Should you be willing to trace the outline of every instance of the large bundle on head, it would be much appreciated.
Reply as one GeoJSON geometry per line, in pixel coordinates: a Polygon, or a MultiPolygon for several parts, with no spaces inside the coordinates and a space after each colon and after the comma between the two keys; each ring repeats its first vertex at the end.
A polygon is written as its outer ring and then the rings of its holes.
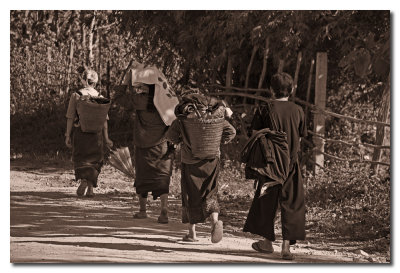
{"type": "Polygon", "coordinates": [[[199,94],[190,94],[182,97],[182,101],[175,109],[175,114],[180,120],[189,139],[193,156],[199,158],[215,158],[218,154],[221,141],[225,116],[225,107],[222,102],[215,98],[199,94]]]}
{"type": "Polygon", "coordinates": [[[102,97],[85,96],[81,96],[77,103],[77,111],[79,118],[80,125],[83,132],[92,133],[100,132],[104,126],[110,106],[110,100],[102,97]]]}
{"type": "Polygon", "coordinates": [[[132,161],[128,147],[123,147],[111,151],[110,154],[109,159],[109,163],[114,167],[122,172],[129,177],[134,178],[135,176],[135,171],[133,166],[132,161]]]}
{"type": "Polygon", "coordinates": [[[166,78],[160,70],[153,66],[146,67],[142,64],[138,63],[134,63],[131,70],[127,74],[125,78],[123,84],[126,85],[135,85],[139,83],[150,85],[155,85],[155,90],[153,102],[165,125],[170,126],[175,118],[174,110],[179,101],[175,94],[172,90],[166,78]]]}

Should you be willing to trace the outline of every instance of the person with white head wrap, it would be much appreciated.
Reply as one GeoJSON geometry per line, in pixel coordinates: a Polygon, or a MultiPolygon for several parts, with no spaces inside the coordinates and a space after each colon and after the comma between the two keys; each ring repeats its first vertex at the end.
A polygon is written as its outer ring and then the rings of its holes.
{"type": "Polygon", "coordinates": [[[102,97],[99,92],[94,88],[98,80],[98,75],[94,70],[88,69],[84,71],[82,83],[85,87],[71,94],[66,116],[67,120],[66,136],[65,143],[67,147],[72,149],[72,157],[74,165],[75,177],[77,181],[81,181],[77,191],[77,195],[82,196],[86,193],[87,197],[94,197],[93,188],[97,188],[97,181],[104,159],[103,141],[108,147],[112,147],[113,143],[108,136],[108,124],[106,119],[104,123],[99,131],[95,133],[91,132],[86,132],[81,124],[83,116],[79,117],[78,112],[78,102],[86,98],[95,98],[107,101],[110,101],[102,97]]]}
{"type": "Polygon", "coordinates": [[[135,150],[134,154],[135,168],[135,181],[134,186],[139,197],[140,211],[134,214],[134,218],[138,219],[147,218],[146,208],[148,192],[152,192],[153,199],[161,198],[161,212],[157,222],[161,223],[168,223],[168,215],[167,204],[169,190],[170,178],[172,171],[172,159],[168,156],[171,146],[167,141],[164,136],[168,128],[176,118],[174,110],[179,101],[175,94],[172,90],[162,72],[154,66],[146,67],[142,64],[138,63],[134,63],[124,79],[123,84],[131,91],[133,103],[135,106],[134,141],[135,150]]]}

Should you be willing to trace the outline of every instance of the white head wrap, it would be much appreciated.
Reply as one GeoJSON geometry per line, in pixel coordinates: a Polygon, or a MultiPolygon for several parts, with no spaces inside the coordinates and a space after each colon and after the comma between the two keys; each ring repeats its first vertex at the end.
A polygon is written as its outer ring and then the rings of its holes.
{"type": "Polygon", "coordinates": [[[133,86],[139,83],[150,84],[148,85],[155,84],[154,104],[164,123],[169,127],[176,118],[174,112],[176,105],[178,105],[179,101],[176,95],[172,90],[166,79],[166,78],[162,72],[154,66],[146,67],[142,64],[138,63],[134,63],[131,69],[127,74],[124,79],[123,84],[125,85],[132,84],[133,86]]]}

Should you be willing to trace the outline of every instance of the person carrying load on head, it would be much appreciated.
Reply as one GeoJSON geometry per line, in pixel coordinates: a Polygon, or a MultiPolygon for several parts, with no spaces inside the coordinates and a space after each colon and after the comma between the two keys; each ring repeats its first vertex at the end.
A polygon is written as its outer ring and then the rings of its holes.
{"type": "Polygon", "coordinates": [[[218,186],[218,180],[220,161],[220,146],[221,142],[225,144],[231,141],[236,136],[236,129],[224,118],[232,113],[221,101],[215,98],[198,94],[191,94],[183,96],[180,104],[176,107],[175,112],[178,118],[173,122],[166,135],[167,139],[176,144],[181,143],[181,160],[182,164],[181,175],[182,219],[182,223],[188,223],[188,233],[183,238],[184,241],[198,241],[195,228],[197,223],[203,223],[208,217],[211,222],[211,239],[212,243],[217,243],[222,240],[223,232],[223,223],[218,218],[220,210],[217,198],[218,186]]]}
{"type": "Polygon", "coordinates": [[[173,146],[165,139],[165,134],[168,128],[176,117],[174,113],[175,106],[179,103],[178,99],[175,94],[171,89],[163,73],[154,66],[146,67],[143,64],[135,63],[125,77],[123,84],[128,88],[127,92],[131,97],[135,111],[134,130],[133,134],[135,174],[134,185],[137,194],[139,198],[139,212],[135,213],[133,217],[137,219],[142,219],[147,218],[146,208],[148,193],[152,194],[154,201],[160,196],[161,204],[161,211],[157,221],[160,223],[168,223],[168,199],[170,179],[172,172],[172,160],[169,155],[173,146]]]}
{"type": "Polygon", "coordinates": [[[98,74],[93,70],[85,70],[83,79],[84,87],[71,95],[66,115],[67,121],[65,145],[69,148],[72,148],[72,158],[74,167],[75,177],[80,183],[77,189],[77,195],[82,196],[86,193],[86,197],[94,197],[93,188],[97,188],[97,180],[103,164],[104,156],[104,141],[108,147],[112,147],[113,143],[109,138],[108,133],[107,115],[110,105],[110,101],[100,95],[98,91],[94,88],[98,80],[98,74]]]}

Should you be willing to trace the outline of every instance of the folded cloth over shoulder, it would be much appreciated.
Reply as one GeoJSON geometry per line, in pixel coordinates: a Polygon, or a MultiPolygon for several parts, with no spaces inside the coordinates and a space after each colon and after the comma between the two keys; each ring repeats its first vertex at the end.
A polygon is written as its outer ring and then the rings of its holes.
{"type": "Polygon", "coordinates": [[[143,64],[138,63],[134,63],[131,70],[127,74],[124,79],[123,84],[126,85],[133,84],[131,85],[136,85],[139,83],[150,84],[148,85],[155,84],[154,104],[164,123],[169,127],[176,118],[174,111],[175,107],[178,105],[179,101],[175,94],[172,90],[165,77],[161,71],[154,66],[145,67],[143,64]]]}

